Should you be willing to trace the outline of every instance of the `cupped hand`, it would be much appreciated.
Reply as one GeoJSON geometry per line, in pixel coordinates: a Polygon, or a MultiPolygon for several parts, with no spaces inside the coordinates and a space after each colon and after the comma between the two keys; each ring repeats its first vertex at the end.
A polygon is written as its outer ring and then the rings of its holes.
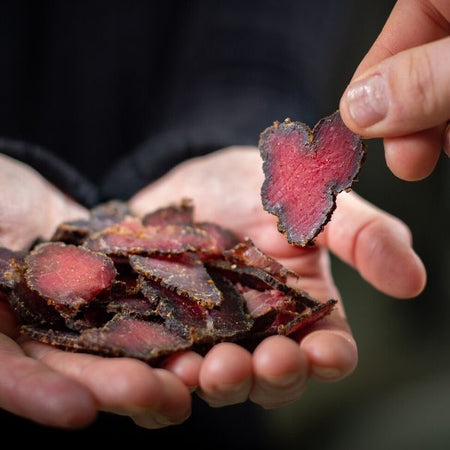
{"type": "MultiPolygon", "coordinates": [[[[129,416],[140,426],[148,428],[158,428],[184,421],[190,414],[191,398],[187,385],[195,383],[198,375],[192,382],[191,367],[197,367],[198,355],[187,353],[179,357],[177,364],[184,369],[182,381],[167,370],[155,369],[137,360],[104,358],[93,355],[68,353],[37,342],[21,340],[18,334],[18,322],[7,301],[5,294],[0,293],[0,408],[40,424],[53,427],[74,428],[85,426],[93,422],[100,410],[129,416]]],[[[88,211],[68,198],[29,167],[0,154],[0,245],[15,250],[26,249],[37,237],[48,239],[61,221],[87,217],[88,211]]]]}
{"type": "Polygon", "coordinates": [[[341,117],[351,130],[367,138],[384,138],[385,156],[388,167],[399,178],[411,181],[426,178],[433,170],[443,149],[450,156],[450,7],[448,0],[399,0],[394,7],[382,31],[357,69],[350,84],[345,91],[340,102],[341,117]]]}
{"type": "MultiPolygon", "coordinates": [[[[195,207],[195,219],[213,221],[233,230],[241,237],[249,236],[259,248],[301,275],[297,285],[319,300],[339,299],[338,307],[333,313],[315,325],[297,341],[283,336],[274,336],[264,339],[252,353],[233,343],[221,343],[213,347],[202,360],[198,360],[197,393],[212,406],[223,406],[250,400],[266,408],[276,407],[288,404],[299,398],[306,387],[309,378],[325,381],[336,381],[348,376],[357,365],[357,347],[346,319],[343,305],[331,274],[329,259],[329,250],[357,269],[362,277],[386,294],[401,298],[413,297],[420,293],[425,284],[425,271],[421,261],[412,249],[410,232],[404,223],[361,199],[354,193],[344,193],[338,196],[338,204],[331,221],[317,240],[317,245],[312,248],[300,248],[290,245],[277,229],[276,218],[262,209],[260,191],[263,180],[262,163],[257,147],[231,147],[181,164],[157,181],[137,193],[129,202],[135,213],[141,214],[187,197],[193,199],[195,207]]],[[[165,367],[183,378],[185,369],[176,359],[168,361],[165,367]]]]}

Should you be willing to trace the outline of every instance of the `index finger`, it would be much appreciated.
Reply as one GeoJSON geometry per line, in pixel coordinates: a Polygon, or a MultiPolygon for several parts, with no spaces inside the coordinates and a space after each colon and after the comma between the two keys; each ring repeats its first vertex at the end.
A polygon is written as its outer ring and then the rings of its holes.
{"type": "Polygon", "coordinates": [[[450,32],[450,3],[446,0],[399,0],[395,5],[390,14],[380,34],[368,52],[359,65],[353,76],[353,80],[357,78],[370,68],[383,60],[404,50],[437,40],[447,36],[450,32]]]}
{"type": "Polygon", "coordinates": [[[399,298],[410,298],[419,295],[425,286],[426,276],[424,265],[413,249],[410,229],[401,221],[364,200],[354,192],[338,194],[337,201],[337,207],[330,222],[326,226],[322,235],[318,237],[318,242],[324,244],[341,259],[356,268],[362,277],[378,289],[388,295],[399,298]]]}

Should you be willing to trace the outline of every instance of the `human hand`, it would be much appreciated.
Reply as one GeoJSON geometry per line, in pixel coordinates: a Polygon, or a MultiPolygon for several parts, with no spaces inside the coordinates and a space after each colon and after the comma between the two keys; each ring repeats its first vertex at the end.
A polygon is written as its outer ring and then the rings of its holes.
{"type": "MultiPolygon", "coordinates": [[[[186,353],[179,362],[185,369],[183,382],[167,370],[153,369],[140,361],[124,358],[116,359],[99,357],[94,355],[69,353],[37,342],[22,340],[18,335],[18,322],[4,294],[0,293],[0,408],[38,423],[53,427],[76,428],[90,424],[100,410],[130,416],[140,427],[157,428],[184,421],[190,413],[191,399],[188,389],[190,360],[197,361],[198,355],[186,353]]],[[[49,239],[58,224],[63,221],[87,217],[88,211],[69,199],[29,167],[0,154],[0,245],[16,250],[26,249],[37,237],[49,239]]]]}
{"type": "Polygon", "coordinates": [[[398,0],[382,31],[358,67],[340,102],[340,111],[343,120],[352,131],[367,138],[384,138],[385,157],[388,166],[395,175],[402,179],[411,181],[423,179],[432,172],[438,160],[442,148],[450,157],[450,127],[448,123],[450,116],[450,2],[446,0],[398,0]]]}
{"type": "MultiPolygon", "coordinates": [[[[317,246],[310,248],[300,248],[289,245],[277,229],[276,218],[263,210],[259,191],[263,181],[262,162],[257,148],[231,147],[206,156],[184,162],[160,179],[137,193],[130,201],[130,206],[139,215],[185,197],[193,199],[195,207],[195,220],[214,221],[235,231],[240,237],[249,236],[259,248],[289,268],[300,274],[299,286],[318,300],[339,299],[338,307],[333,313],[317,323],[298,341],[282,336],[272,336],[264,339],[252,354],[235,343],[221,343],[213,347],[203,359],[190,366],[192,379],[197,369],[197,393],[212,406],[224,406],[242,402],[248,399],[266,408],[276,407],[288,404],[299,398],[306,387],[309,378],[325,381],[335,381],[350,375],[357,363],[357,348],[345,316],[344,308],[331,274],[328,250],[356,268],[362,276],[377,288],[391,296],[403,298],[417,296],[425,285],[425,271],[422,263],[412,249],[409,229],[401,221],[376,208],[352,193],[344,193],[338,196],[338,205],[331,220],[317,240],[317,246]]],[[[184,369],[178,357],[167,361],[165,367],[184,379],[184,369]]]]}

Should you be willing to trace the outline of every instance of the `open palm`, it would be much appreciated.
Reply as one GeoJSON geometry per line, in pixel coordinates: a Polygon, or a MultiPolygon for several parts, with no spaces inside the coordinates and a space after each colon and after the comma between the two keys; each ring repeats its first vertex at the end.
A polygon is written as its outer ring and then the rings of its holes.
{"type": "MultiPolygon", "coordinates": [[[[0,408],[44,425],[60,427],[75,428],[89,424],[94,420],[98,411],[108,411],[132,417],[135,422],[144,427],[157,428],[184,421],[190,415],[191,397],[186,384],[166,370],[152,368],[140,361],[124,358],[118,359],[104,358],[93,355],[68,353],[37,342],[20,340],[17,319],[10,307],[5,295],[0,292],[0,408]]],[[[29,167],[5,156],[0,155],[0,245],[15,250],[25,249],[38,237],[46,239],[50,238],[58,224],[63,221],[87,217],[88,211],[68,198],[29,167]]],[[[185,366],[189,364],[189,355],[184,355],[185,366]]],[[[196,355],[191,355],[192,360],[197,361],[196,355]]]]}
{"type": "MultiPolygon", "coordinates": [[[[273,336],[265,339],[252,354],[236,344],[224,343],[214,346],[203,360],[198,359],[198,394],[212,406],[221,406],[242,402],[248,399],[267,408],[285,405],[297,399],[304,390],[310,377],[325,381],[339,380],[352,372],[357,362],[357,348],[345,317],[344,308],[332,277],[329,262],[329,250],[356,268],[365,279],[388,295],[402,298],[415,296],[424,288],[425,271],[420,260],[411,248],[410,231],[401,221],[369,204],[353,193],[338,195],[338,206],[331,220],[312,248],[300,248],[290,245],[277,229],[275,217],[264,211],[261,203],[260,190],[263,180],[262,163],[257,149],[252,147],[230,147],[200,158],[187,161],[135,195],[129,203],[138,214],[144,214],[150,210],[187,197],[194,201],[196,220],[214,221],[233,230],[242,237],[249,236],[256,245],[290,269],[300,274],[298,285],[319,300],[339,299],[338,307],[332,314],[316,324],[298,342],[282,336],[273,336]]],[[[166,363],[166,367],[182,378],[186,377],[182,356],[166,363]]]]}

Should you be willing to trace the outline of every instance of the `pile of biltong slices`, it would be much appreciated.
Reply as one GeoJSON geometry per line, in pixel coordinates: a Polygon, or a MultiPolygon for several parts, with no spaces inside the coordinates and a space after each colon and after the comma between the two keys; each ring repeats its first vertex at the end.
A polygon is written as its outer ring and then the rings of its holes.
{"type": "Polygon", "coordinates": [[[302,290],[292,288],[287,283],[289,277],[297,276],[256,247],[250,239],[239,240],[235,234],[215,223],[194,221],[194,208],[191,201],[183,199],[180,203],[157,209],[140,218],[132,214],[125,203],[113,200],[91,209],[89,219],[62,223],[49,241],[36,243],[29,251],[16,252],[0,247],[0,291],[4,292],[20,319],[22,333],[33,339],[71,351],[79,351],[108,356],[129,356],[157,365],[163,357],[189,349],[204,352],[218,342],[256,343],[266,336],[277,334],[290,335],[330,313],[337,301],[319,302],[302,290]]]}

